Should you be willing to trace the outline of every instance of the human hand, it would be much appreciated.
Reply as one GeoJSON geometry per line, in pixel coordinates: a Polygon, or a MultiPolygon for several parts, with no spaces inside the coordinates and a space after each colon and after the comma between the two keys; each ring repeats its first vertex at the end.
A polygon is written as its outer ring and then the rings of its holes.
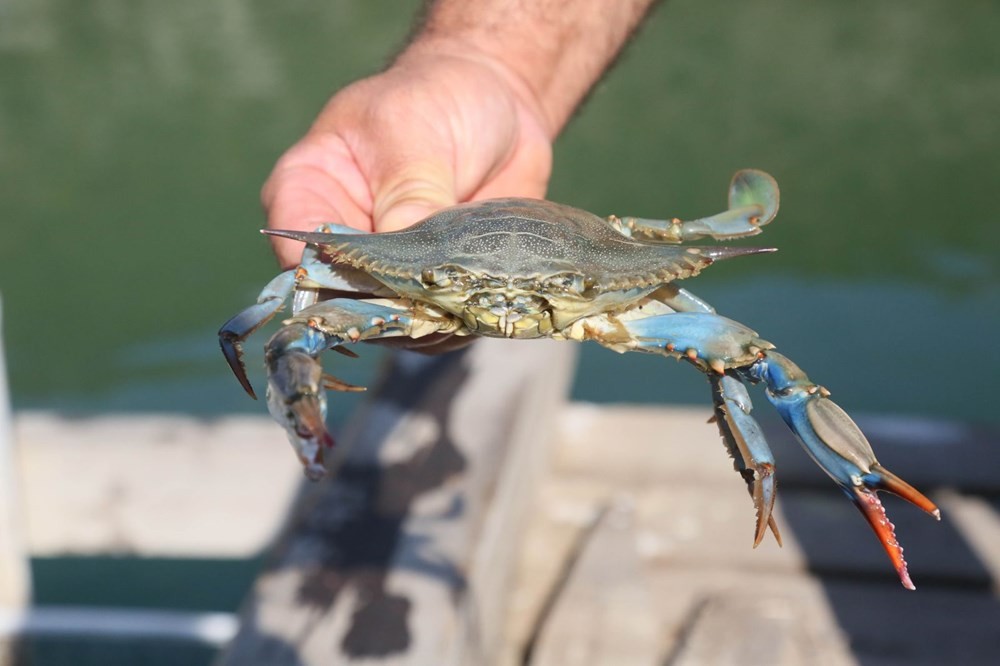
{"type": "MultiPolygon", "coordinates": [[[[387,71],[353,84],[334,95],[304,138],[282,156],[262,189],[262,199],[269,228],[311,231],[324,222],[335,222],[366,231],[389,231],[407,227],[441,208],[461,202],[504,196],[544,197],[551,169],[551,138],[554,133],[529,89],[500,63],[480,54],[466,56],[418,50],[405,54],[387,71]]],[[[296,265],[301,255],[302,243],[272,236],[276,253],[283,269],[296,265]]]]}

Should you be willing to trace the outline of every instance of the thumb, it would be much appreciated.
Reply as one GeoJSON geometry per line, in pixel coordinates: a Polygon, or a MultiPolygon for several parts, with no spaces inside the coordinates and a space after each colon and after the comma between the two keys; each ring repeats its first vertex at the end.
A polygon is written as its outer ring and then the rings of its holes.
{"type": "Polygon", "coordinates": [[[381,175],[375,182],[373,215],[375,230],[381,232],[403,229],[416,223],[441,209],[457,202],[453,171],[441,163],[409,161],[404,164],[381,175]]]}

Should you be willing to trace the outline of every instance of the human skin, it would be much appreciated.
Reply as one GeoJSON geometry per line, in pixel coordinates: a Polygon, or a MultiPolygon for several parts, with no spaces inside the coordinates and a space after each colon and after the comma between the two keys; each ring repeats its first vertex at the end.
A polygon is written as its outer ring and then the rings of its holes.
{"type": "MultiPolygon", "coordinates": [[[[635,30],[654,0],[439,0],[429,3],[416,36],[384,72],[348,85],[329,100],[306,135],[279,159],[261,192],[269,228],[312,231],[324,222],[335,222],[366,231],[390,231],[407,227],[440,209],[457,203],[504,196],[544,198],[551,171],[553,140],[635,30]]],[[[303,247],[299,242],[273,237],[276,256],[284,269],[297,265],[303,247]]]]}

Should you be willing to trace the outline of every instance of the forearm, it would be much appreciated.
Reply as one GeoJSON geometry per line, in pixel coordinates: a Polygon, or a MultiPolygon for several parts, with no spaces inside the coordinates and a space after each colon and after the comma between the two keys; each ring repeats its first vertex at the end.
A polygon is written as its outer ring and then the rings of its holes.
{"type": "Polygon", "coordinates": [[[551,139],[563,127],[588,91],[612,62],[655,0],[436,0],[429,5],[423,25],[412,42],[397,60],[402,63],[415,55],[438,54],[483,60],[496,68],[527,96],[539,112],[551,139]]]}

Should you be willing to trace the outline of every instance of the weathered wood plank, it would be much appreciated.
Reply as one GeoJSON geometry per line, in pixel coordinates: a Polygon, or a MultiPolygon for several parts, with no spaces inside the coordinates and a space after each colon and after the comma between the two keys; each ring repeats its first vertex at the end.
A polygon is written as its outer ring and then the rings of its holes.
{"type": "MultiPolygon", "coordinates": [[[[884,416],[868,414],[851,414],[869,440],[880,462],[923,492],[931,492],[939,488],[951,488],[992,493],[1000,492],[1000,479],[995,470],[1000,469],[1000,432],[995,427],[913,416],[884,416]]],[[[765,434],[775,454],[780,484],[823,487],[829,485],[829,479],[801,449],[785,425],[766,412],[771,406],[762,403],[753,413],[760,415],[765,434]]]]}
{"type": "Polygon", "coordinates": [[[658,623],[642,565],[636,551],[636,535],[633,529],[631,510],[626,506],[616,506],[604,512],[586,542],[567,581],[544,624],[531,655],[530,666],[574,666],[619,665],[642,666],[662,663],[658,623]]]}
{"type": "Polygon", "coordinates": [[[910,593],[889,582],[884,583],[843,581],[826,583],[823,588],[828,603],[858,662],[866,666],[938,666],[942,665],[993,666],[1000,662],[1000,600],[989,592],[955,587],[920,585],[915,593],[910,593]]]}
{"type": "Polygon", "coordinates": [[[652,587],[658,594],[665,636],[669,637],[670,650],[663,662],[675,666],[744,666],[750,664],[766,664],[774,666],[797,666],[804,664],[819,666],[853,666],[857,663],[843,634],[838,628],[820,586],[802,576],[736,575],[732,572],[711,572],[673,571],[651,576],[652,587]]]}
{"type": "MultiPolygon", "coordinates": [[[[891,496],[883,497],[906,551],[918,592],[903,591],[876,540],[855,509],[820,472],[814,481],[815,465],[789,442],[779,460],[778,522],[786,544],[779,550],[769,536],[756,550],[751,548],[753,509],[742,484],[730,467],[714,432],[697,411],[635,407],[570,405],[562,416],[551,476],[544,482],[541,509],[527,553],[546,552],[565,563],[565,536],[612,497],[629,496],[633,505],[635,538],[663,647],[660,663],[785,664],[996,663],[998,603],[993,595],[1000,566],[1000,504],[988,490],[995,485],[994,453],[969,437],[972,429],[942,424],[919,433],[894,420],[864,419],[880,452],[907,477],[922,477],[930,490],[936,486],[933,470],[938,463],[961,491],[934,493],[944,516],[940,523],[891,496]],[[951,446],[968,452],[969,459],[955,460],[951,446]]],[[[561,641],[565,646],[599,644],[593,624],[579,620],[576,635],[568,624],[561,641]]],[[[558,585],[559,574],[529,561],[527,581],[546,590],[558,585]]],[[[570,605],[578,618],[601,611],[584,607],[584,597],[577,594],[570,605]]],[[[532,600],[527,608],[537,617],[538,597],[519,590],[518,597],[532,600]]],[[[522,628],[511,635],[521,643],[526,633],[522,628]]],[[[786,433],[779,429],[771,434],[775,440],[786,433]]]]}
{"type": "Polygon", "coordinates": [[[940,492],[935,498],[942,511],[943,515],[956,525],[958,530],[965,539],[968,546],[990,576],[994,595],[1000,597],[1000,501],[995,497],[990,499],[949,490],[940,492]]]}
{"type": "Polygon", "coordinates": [[[515,546],[533,494],[532,483],[544,461],[544,447],[570,377],[576,346],[551,342],[517,342],[483,340],[462,351],[439,357],[399,354],[372,401],[362,408],[343,437],[343,457],[330,479],[306,488],[294,511],[286,535],[280,540],[243,611],[241,631],[219,663],[224,664],[342,664],[376,660],[381,664],[489,664],[497,653],[515,546]]]}
{"type": "Polygon", "coordinates": [[[678,481],[686,483],[739,483],[739,478],[723,445],[717,427],[707,420],[713,415],[708,401],[702,408],[656,407],[632,405],[600,405],[575,403],[568,405],[561,416],[552,465],[553,473],[561,476],[596,477],[605,483],[634,487],[642,485],[661,485],[678,481]]]}
{"type": "MultiPolygon", "coordinates": [[[[553,470],[561,474],[599,474],[631,485],[672,480],[705,483],[734,475],[715,426],[706,422],[712,411],[707,399],[704,406],[687,408],[625,405],[618,406],[571,404],[562,417],[553,470]],[[603,460],[599,467],[590,461],[603,460]]],[[[870,440],[880,461],[906,480],[927,492],[946,487],[990,493],[1000,491],[1000,436],[998,429],[943,420],[866,415],[861,413],[856,420],[870,440]]],[[[829,478],[798,445],[793,435],[765,400],[759,400],[753,414],[760,420],[776,459],[779,486],[833,488],[829,478]]]]}

